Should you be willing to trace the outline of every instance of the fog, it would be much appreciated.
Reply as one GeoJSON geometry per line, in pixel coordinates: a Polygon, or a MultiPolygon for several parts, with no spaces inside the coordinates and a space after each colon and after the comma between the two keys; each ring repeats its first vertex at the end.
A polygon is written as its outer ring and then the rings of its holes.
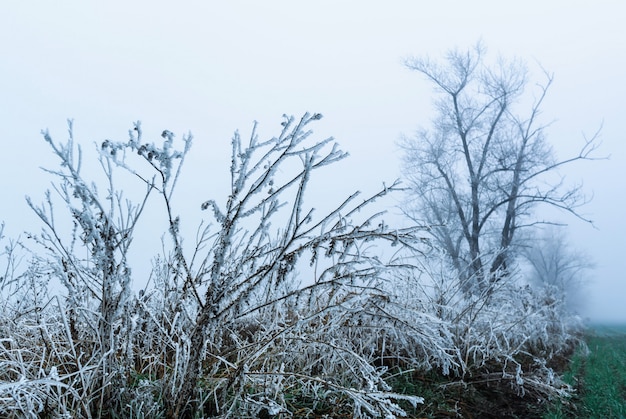
{"type": "Polygon", "coordinates": [[[446,1],[428,5],[418,2],[245,2],[211,3],[207,2],[113,1],[98,4],[78,1],[5,3],[0,18],[0,94],[2,133],[0,219],[6,221],[6,235],[16,237],[26,230],[37,230],[37,220],[25,204],[24,195],[40,200],[51,179],[38,168],[56,165],[39,132],[46,127],[57,141],[66,139],[66,118],[74,119],[76,137],[88,154],[104,138],[124,140],[133,121],[141,120],[147,136],[157,136],[166,128],[180,136],[191,130],[195,141],[179,193],[191,212],[205,199],[224,193],[228,180],[230,139],[235,128],[248,135],[256,119],[261,136],[278,135],[282,114],[299,115],[306,111],[324,113],[315,133],[321,139],[332,135],[351,156],[319,183],[320,206],[355,189],[371,191],[401,175],[398,139],[430,121],[433,91],[424,79],[402,66],[405,57],[428,54],[436,58],[452,47],[469,47],[481,39],[491,54],[524,58],[539,81],[542,67],[556,77],[541,118],[552,123],[547,132],[557,154],[563,158],[574,152],[602,126],[600,155],[611,155],[608,160],[576,164],[563,173],[571,183],[582,182],[593,199],[582,211],[595,225],[562,215],[574,247],[589,254],[597,266],[590,279],[584,313],[593,321],[626,321],[626,258],[626,224],[624,220],[626,165],[626,145],[621,124],[625,115],[626,34],[623,28],[624,7],[620,1],[578,2],[525,2],[515,6],[483,1],[468,3],[446,1]]]}

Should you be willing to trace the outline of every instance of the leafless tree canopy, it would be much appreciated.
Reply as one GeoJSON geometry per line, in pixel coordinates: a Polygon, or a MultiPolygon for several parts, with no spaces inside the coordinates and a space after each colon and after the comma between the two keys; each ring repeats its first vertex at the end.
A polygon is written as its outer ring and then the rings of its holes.
{"type": "Polygon", "coordinates": [[[422,74],[432,83],[436,91],[435,116],[430,127],[420,129],[413,137],[405,138],[402,144],[405,150],[404,168],[411,187],[409,213],[430,225],[433,236],[445,250],[456,270],[467,279],[468,288],[480,287],[508,272],[517,230],[545,221],[537,218],[533,211],[539,204],[555,207],[583,218],[576,210],[587,201],[579,185],[567,186],[558,173],[559,168],[574,161],[592,159],[598,145],[597,136],[585,140],[578,154],[566,159],[557,159],[546,136],[546,125],[540,121],[541,107],[553,81],[552,75],[544,71],[542,80],[528,92],[528,71],[522,61],[501,59],[493,63],[487,61],[483,47],[478,45],[469,51],[453,50],[448,53],[442,63],[425,58],[412,58],[405,62],[409,68],[422,74]],[[487,264],[485,255],[495,255],[487,264]]]}

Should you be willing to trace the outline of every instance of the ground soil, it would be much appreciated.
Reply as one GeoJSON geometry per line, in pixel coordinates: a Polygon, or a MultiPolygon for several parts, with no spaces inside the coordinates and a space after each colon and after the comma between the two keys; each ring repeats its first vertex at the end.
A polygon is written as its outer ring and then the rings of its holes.
{"type": "MultiPolygon", "coordinates": [[[[525,419],[542,418],[554,400],[547,400],[545,395],[530,391],[520,394],[518,387],[514,386],[511,380],[498,379],[493,374],[493,378],[477,377],[474,381],[468,380],[462,383],[450,383],[442,387],[441,378],[436,376],[424,377],[413,377],[412,381],[422,381],[418,391],[419,395],[436,388],[425,399],[425,404],[417,409],[406,409],[410,418],[455,418],[478,419],[525,419]]],[[[549,366],[554,370],[555,374],[560,374],[565,371],[569,364],[568,353],[552,359],[549,366]]]]}

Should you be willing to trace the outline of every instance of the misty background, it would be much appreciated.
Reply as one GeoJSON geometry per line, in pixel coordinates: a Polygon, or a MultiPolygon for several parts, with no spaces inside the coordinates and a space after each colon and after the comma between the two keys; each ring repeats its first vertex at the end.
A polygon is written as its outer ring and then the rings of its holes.
{"type": "MultiPolygon", "coordinates": [[[[482,39],[491,56],[519,57],[529,63],[531,81],[541,79],[541,66],[556,76],[541,115],[544,122],[554,121],[547,132],[558,156],[565,157],[573,153],[602,126],[600,155],[610,155],[610,159],[572,165],[562,172],[570,183],[582,182],[593,199],[581,212],[595,221],[593,226],[563,214],[572,246],[588,254],[597,265],[590,278],[584,315],[595,321],[626,321],[626,263],[623,253],[626,248],[625,204],[626,148],[622,124],[625,112],[626,36],[622,22],[625,6],[619,1],[541,3],[535,0],[514,6],[483,1],[466,3],[446,1],[428,5],[411,1],[379,2],[210,2],[112,1],[100,4],[76,1],[3,3],[0,14],[0,119],[2,131],[0,220],[6,221],[5,235],[12,237],[40,228],[36,216],[26,207],[25,194],[40,202],[51,178],[39,169],[58,165],[39,131],[48,128],[53,138],[63,142],[67,136],[66,118],[74,118],[75,136],[88,156],[103,139],[125,140],[133,121],[141,120],[146,138],[157,138],[165,128],[179,137],[191,130],[195,142],[182,176],[177,201],[190,205],[178,211],[193,216],[205,199],[226,195],[230,160],[230,139],[237,128],[245,139],[256,119],[261,137],[278,135],[283,113],[298,116],[307,111],[324,113],[314,135],[319,139],[332,136],[352,155],[315,182],[320,207],[357,189],[368,193],[402,175],[398,139],[429,123],[432,112],[432,89],[425,79],[402,65],[406,57],[428,54],[437,59],[451,47],[467,48],[482,39]]],[[[194,230],[195,220],[182,218],[194,230]]],[[[146,260],[155,252],[146,251],[146,260]]]]}

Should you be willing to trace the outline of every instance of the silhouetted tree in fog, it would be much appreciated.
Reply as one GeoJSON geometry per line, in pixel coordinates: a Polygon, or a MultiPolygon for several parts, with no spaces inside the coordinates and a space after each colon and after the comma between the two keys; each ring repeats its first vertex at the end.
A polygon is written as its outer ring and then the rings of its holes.
{"type": "Polygon", "coordinates": [[[521,247],[520,253],[529,264],[531,270],[529,277],[530,281],[536,286],[542,287],[545,291],[546,297],[565,302],[565,307],[571,311],[576,311],[585,303],[583,293],[584,288],[588,279],[589,271],[594,268],[594,263],[588,254],[578,249],[569,242],[566,233],[558,226],[552,226],[542,231],[525,245],[521,247]]]}
{"type": "Polygon", "coordinates": [[[412,138],[405,138],[402,144],[405,151],[404,170],[411,187],[409,213],[431,225],[431,232],[463,279],[466,290],[481,289],[508,272],[512,256],[511,252],[518,230],[544,221],[534,216],[533,210],[540,205],[555,207],[583,218],[576,210],[586,201],[579,185],[567,186],[558,174],[559,168],[579,160],[590,160],[598,145],[597,135],[585,140],[578,154],[565,159],[557,159],[546,136],[546,127],[539,119],[541,108],[553,80],[552,75],[544,72],[544,80],[534,85],[532,101],[528,101],[524,95],[529,79],[526,65],[518,60],[500,59],[492,64],[486,61],[484,48],[480,44],[468,51],[454,50],[448,52],[442,63],[425,58],[411,58],[406,61],[407,67],[427,77],[436,90],[435,115],[429,128],[421,128],[412,138]]]}

